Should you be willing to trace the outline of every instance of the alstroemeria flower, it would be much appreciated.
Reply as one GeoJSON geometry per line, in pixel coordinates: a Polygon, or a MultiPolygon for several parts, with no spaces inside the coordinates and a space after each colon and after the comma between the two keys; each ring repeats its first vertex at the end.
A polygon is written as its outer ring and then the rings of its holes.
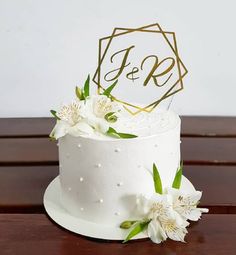
{"type": "Polygon", "coordinates": [[[203,213],[207,213],[209,210],[205,208],[197,208],[197,204],[198,205],[202,195],[202,192],[198,191],[194,191],[190,193],[186,194],[177,189],[172,188],[168,188],[167,190],[167,194],[169,195],[170,202],[172,203],[173,209],[186,219],[193,221],[198,221],[203,213]]]}
{"type": "Polygon", "coordinates": [[[56,139],[60,138],[68,134],[75,136],[85,135],[89,135],[93,133],[94,133],[94,129],[85,121],[84,110],[84,102],[82,101],[73,101],[73,102],[67,105],[63,105],[63,106],[60,111],[58,111],[57,115],[59,119],[56,124],[50,135],[50,137],[52,137],[56,139]]]}
{"type": "Polygon", "coordinates": [[[137,197],[137,210],[143,217],[147,219],[151,219],[150,224],[149,222],[147,233],[151,240],[156,243],[160,243],[166,240],[168,237],[173,240],[184,242],[184,238],[187,232],[186,227],[190,224],[177,213],[169,202],[168,195],[164,194],[161,195],[156,193],[150,198],[140,195],[142,196],[137,197]]]}
{"type": "Polygon", "coordinates": [[[52,137],[56,139],[60,138],[67,134],[70,134],[74,136],[90,135],[97,131],[105,135],[111,125],[112,124],[105,119],[106,114],[111,113],[117,116],[120,110],[121,110],[121,106],[104,95],[95,95],[86,98],[85,100],[80,100],[74,101],[68,105],[64,105],[56,114],[59,119],[56,125],[50,135],[52,137]]]}
{"type": "Polygon", "coordinates": [[[82,116],[84,105],[82,101],[71,101],[73,102],[67,105],[63,105],[61,109],[57,112],[57,115],[60,119],[61,120],[67,123],[72,126],[76,125],[83,117],[82,116]]]}
{"type": "Polygon", "coordinates": [[[112,112],[117,112],[120,110],[120,106],[115,102],[111,100],[111,99],[104,95],[93,95],[88,98],[85,105],[92,108],[91,113],[92,111],[94,115],[99,118],[104,118],[107,113],[112,112]]]}
{"type": "MultiPolygon", "coordinates": [[[[176,211],[172,210],[171,213],[172,215],[167,216],[169,217],[161,217],[158,219],[163,232],[167,235],[166,236],[175,241],[178,241],[185,242],[184,240],[185,236],[187,233],[188,232],[186,228],[189,224],[189,222],[188,222],[181,217],[176,211]]],[[[149,234],[150,236],[150,231],[149,234]]]]}
{"type": "Polygon", "coordinates": [[[93,95],[86,99],[84,111],[84,114],[87,121],[94,129],[102,133],[106,133],[111,125],[105,118],[106,114],[109,113],[114,112],[114,114],[117,114],[121,108],[120,107],[116,102],[111,101],[111,99],[104,95],[93,95]]]}
{"type": "Polygon", "coordinates": [[[170,211],[171,206],[172,205],[168,204],[167,196],[165,195],[161,195],[157,193],[156,193],[149,197],[142,195],[137,196],[136,202],[137,208],[137,212],[144,218],[152,219],[157,216],[167,216],[169,209],[170,211]]]}

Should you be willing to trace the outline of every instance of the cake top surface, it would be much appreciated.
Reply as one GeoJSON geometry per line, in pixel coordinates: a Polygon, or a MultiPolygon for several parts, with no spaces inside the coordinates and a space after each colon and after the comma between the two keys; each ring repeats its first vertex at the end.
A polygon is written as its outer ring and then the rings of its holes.
{"type": "MultiPolygon", "coordinates": [[[[140,138],[148,137],[160,134],[166,132],[170,131],[176,127],[180,123],[180,119],[178,115],[174,112],[169,110],[161,109],[159,108],[150,113],[144,112],[139,113],[141,114],[135,115],[130,115],[127,111],[123,111],[120,113],[119,120],[111,126],[120,132],[128,132],[136,135],[140,138]]],[[[84,137],[101,140],[112,140],[117,139],[106,135],[105,135],[100,132],[95,132],[88,135],[81,135],[84,137]]]]}
{"type": "Polygon", "coordinates": [[[50,135],[51,139],[58,139],[68,134],[77,137],[85,137],[98,140],[113,140],[118,138],[122,139],[133,138],[141,138],[148,137],[170,131],[178,125],[179,127],[180,120],[177,114],[171,111],[159,107],[155,109],[151,108],[144,111],[139,111],[139,114],[131,114],[131,112],[127,110],[126,106],[110,94],[112,90],[116,85],[117,81],[105,90],[102,94],[90,95],[90,87],[89,82],[90,80],[89,75],[83,88],[76,87],[76,98],[71,103],[63,105],[58,111],[51,110],[51,112],[57,121],[55,126],[50,135]]]}

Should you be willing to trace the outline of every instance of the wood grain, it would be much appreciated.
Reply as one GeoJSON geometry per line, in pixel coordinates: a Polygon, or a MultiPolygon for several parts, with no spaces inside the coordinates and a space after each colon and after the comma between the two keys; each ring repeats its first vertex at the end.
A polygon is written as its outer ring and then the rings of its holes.
{"type": "Polygon", "coordinates": [[[10,138],[8,139],[0,139],[0,165],[54,165],[58,165],[58,150],[55,142],[50,141],[49,138],[10,138]]]}
{"type": "MultiPolygon", "coordinates": [[[[182,135],[189,137],[202,137],[200,136],[209,137],[236,137],[236,117],[226,117],[192,116],[181,116],[182,124],[182,135]]],[[[29,137],[47,137],[53,127],[55,120],[52,118],[47,118],[0,118],[0,138],[4,138],[29,137]]]]}
{"type": "Polygon", "coordinates": [[[226,137],[231,138],[236,137],[236,117],[232,117],[220,116],[222,117],[214,116],[184,116],[182,117],[181,118],[182,122],[181,133],[182,131],[182,136],[189,137],[226,137]]]}
{"type": "Polygon", "coordinates": [[[236,159],[235,155],[236,149],[236,138],[203,138],[205,137],[198,138],[187,137],[183,138],[182,137],[181,154],[185,164],[189,164],[194,165],[194,164],[209,165],[236,165],[236,159]]]}
{"type": "Polygon", "coordinates": [[[161,245],[156,245],[148,240],[133,241],[125,246],[119,242],[105,241],[83,237],[69,232],[54,223],[44,214],[36,213],[45,213],[42,202],[45,189],[54,177],[58,175],[58,155],[56,143],[49,142],[48,135],[54,124],[54,120],[50,118],[22,118],[0,119],[0,248],[0,254],[7,255],[43,254],[58,255],[82,254],[111,255],[125,254],[146,255],[158,254],[167,255],[193,255],[197,254],[204,255],[212,254],[217,255],[236,255],[236,187],[235,183],[236,177],[236,117],[182,117],[182,157],[185,163],[184,175],[191,180],[197,189],[204,191],[200,206],[210,208],[210,214],[204,215],[202,220],[197,223],[193,223],[189,229],[189,234],[186,239],[186,244],[169,241],[161,245]]]}
{"type": "MultiPolygon", "coordinates": [[[[58,166],[22,166],[20,167],[0,167],[0,185],[1,189],[0,196],[0,212],[11,213],[16,213],[23,212],[21,213],[44,212],[43,205],[43,195],[45,190],[48,185],[58,174],[58,166]]],[[[236,187],[235,183],[236,177],[236,166],[232,166],[228,167],[224,166],[186,166],[184,169],[185,176],[190,179],[197,189],[203,191],[203,196],[201,202],[201,206],[207,207],[210,209],[210,213],[236,213],[236,187]]]]}
{"type": "Polygon", "coordinates": [[[53,223],[44,215],[38,214],[39,215],[5,214],[0,214],[0,249],[2,255],[22,255],[29,254],[40,255],[44,254],[57,255],[70,255],[74,254],[93,255],[119,255],[124,254],[147,255],[154,255],[158,254],[167,255],[200,255],[208,255],[212,254],[217,255],[236,255],[236,247],[235,243],[236,237],[236,215],[204,215],[202,220],[197,223],[191,225],[189,229],[189,233],[186,237],[186,243],[175,242],[170,240],[160,245],[156,245],[149,240],[130,241],[132,242],[122,245],[120,241],[104,241],[96,239],[92,239],[73,234],[65,230],[53,223]]]}
{"type": "Polygon", "coordinates": [[[4,138],[31,137],[48,137],[48,136],[52,129],[55,123],[55,119],[53,118],[48,118],[42,117],[44,118],[0,118],[0,138],[4,138]]]}
{"type": "Polygon", "coordinates": [[[44,212],[43,205],[43,196],[46,189],[49,183],[57,176],[59,171],[57,166],[24,166],[22,167],[0,167],[0,185],[1,189],[0,196],[0,212],[17,213],[22,212],[20,213],[44,212]]]}
{"type": "MultiPolygon", "coordinates": [[[[47,138],[11,138],[7,139],[0,139],[0,165],[58,165],[58,154],[57,150],[56,142],[52,142],[47,138]]],[[[195,165],[193,164],[212,165],[210,164],[217,165],[217,164],[224,165],[236,165],[236,158],[235,154],[236,150],[236,138],[210,138],[206,139],[201,137],[199,138],[194,138],[186,137],[182,138],[182,142],[181,146],[182,152],[182,157],[186,165],[188,164],[195,165]]]]}

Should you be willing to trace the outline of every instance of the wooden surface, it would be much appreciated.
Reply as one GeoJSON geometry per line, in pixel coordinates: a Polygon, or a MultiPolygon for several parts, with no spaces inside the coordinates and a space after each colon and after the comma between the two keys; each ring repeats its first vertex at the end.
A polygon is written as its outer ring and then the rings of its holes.
{"type": "Polygon", "coordinates": [[[236,247],[235,243],[236,237],[236,215],[205,215],[202,220],[197,223],[191,225],[189,229],[189,233],[186,238],[186,243],[175,242],[170,240],[160,245],[153,244],[150,240],[133,241],[126,244],[122,244],[117,241],[104,241],[83,237],[69,232],[56,225],[48,219],[46,215],[40,214],[32,215],[34,214],[2,214],[0,217],[0,225],[1,233],[0,240],[1,254],[28,255],[28,254],[37,255],[47,254],[52,255],[73,255],[77,254],[106,255],[124,255],[128,254],[143,255],[198,255],[236,255],[236,247]]]}
{"type": "MultiPolygon", "coordinates": [[[[58,165],[58,155],[56,143],[51,141],[47,138],[2,138],[0,141],[0,166],[3,165],[58,165]]],[[[182,157],[185,163],[193,165],[197,164],[206,165],[236,165],[236,138],[215,138],[193,137],[183,137],[181,145],[182,153],[182,157]]]]}
{"type": "Polygon", "coordinates": [[[208,207],[210,211],[209,215],[204,215],[201,221],[192,225],[189,229],[189,234],[186,239],[186,244],[169,241],[161,245],[155,245],[148,240],[134,241],[125,245],[118,242],[104,241],[87,238],[68,232],[52,222],[46,215],[42,203],[43,194],[47,186],[54,177],[58,175],[58,158],[56,142],[49,142],[48,135],[55,120],[47,118],[0,119],[0,227],[0,255],[11,254],[15,255],[40,254],[50,255],[57,254],[89,254],[93,255],[108,254],[134,254],[138,255],[155,254],[179,254],[183,255],[208,254],[223,254],[236,255],[236,187],[235,183],[236,177],[236,118],[230,117],[182,117],[182,157],[184,161],[184,175],[191,180],[198,189],[203,191],[203,197],[201,201],[201,206],[208,207]]]}
{"type": "MultiPolygon", "coordinates": [[[[181,117],[182,123],[182,136],[193,137],[230,137],[236,137],[236,117],[203,117],[199,116],[199,117],[184,116],[181,117]]],[[[11,138],[18,137],[47,137],[50,132],[52,127],[55,122],[54,118],[0,118],[0,138],[4,138],[11,137],[11,138]]]]}

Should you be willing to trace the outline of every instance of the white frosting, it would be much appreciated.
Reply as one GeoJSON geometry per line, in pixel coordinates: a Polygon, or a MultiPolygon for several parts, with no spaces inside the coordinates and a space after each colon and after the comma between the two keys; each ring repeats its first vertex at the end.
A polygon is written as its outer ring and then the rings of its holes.
{"type": "Polygon", "coordinates": [[[122,221],[129,219],[135,219],[135,211],[136,195],[140,193],[150,195],[154,193],[154,188],[152,176],[152,164],[156,163],[164,186],[169,186],[171,185],[180,160],[180,119],[175,113],[168,111],[161,111],[163,112],[143,113],[136,116],[124,118],[122,124],[115,128],[120,132],[132,133],[138,135],[138,138],[130,139],[118,139],[100,135],[89,137],[75,137],[68,135],[59,139],[60,180],[61,184],[61,200],[62,204],[71,214],[89,221],[105,225],[119,226],[122,221]]]}

